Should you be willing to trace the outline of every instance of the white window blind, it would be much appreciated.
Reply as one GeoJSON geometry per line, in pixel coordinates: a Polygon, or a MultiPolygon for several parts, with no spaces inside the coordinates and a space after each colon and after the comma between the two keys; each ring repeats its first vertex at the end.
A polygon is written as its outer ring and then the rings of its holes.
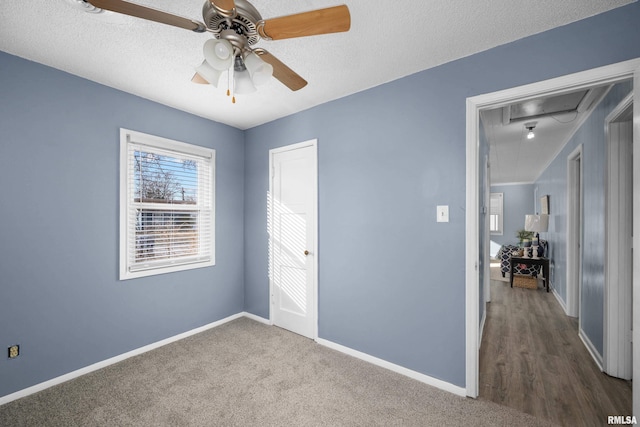
{"type": "Polygon", "coordinates": [[[121,279],[214,265],[214,164],[215,154],[213,150],[122,129],[121,134],[121,166],[124,170],[121,174],[121,213],[121,279]]]}
{"type": "Polygon", "coordinates": [[[490,230],[491,234],[499,235],[503,235],[503,193],[490,193],[490,215],[489,219],[490,225],[490,230]]]}

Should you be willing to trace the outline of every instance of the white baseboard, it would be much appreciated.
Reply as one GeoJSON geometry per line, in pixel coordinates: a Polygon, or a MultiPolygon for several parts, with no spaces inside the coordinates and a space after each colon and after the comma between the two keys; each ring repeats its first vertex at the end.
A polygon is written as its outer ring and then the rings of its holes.
{"type": "Polygon", "coordinates": [[[588,337],[580,327],[579,329],[579,337],[587,349],[600,370],[600,371],[604,371],[603,366],[603,358],[598,352],[593,344],[588,337]]]}
{"type": "Polygon", "coordinates": [[[271,320],[246,312],[244,312],[240,314],[244,315],[243,316],[255,321],[268,325],[273,325],[273,323],[271,320]]]}
{"type": "Polygon", "coordinates": [[[165,339],[102,361],[35,385],[8,395],[0,396],[0,405],[2,405],[26,396],[33,394],[84,375],[114,364],[134,356],[142,354],[160,347],[221,325],[244,316],[260,321],[260,317],[242,312],[217,321],[165,339]]]}
{"type": "MultiPolygon", "coordinates": [[[[241,312],[220,320],[142,347],[85,367],[5,396],[0,396],[0,405],[22,398],[103,368],[174,342],[219,326],[241,317],[245,317],[264,324],[272,325],[271,320],[246,312],[241,312]]],[[[466,396],[466,389],[392,363],[318,337],[317,343],[365,361],[411,378],[459,396],[466,396]]]]}
{"type": "Polygon", "coordinates": [[[561,307],[566,315],[569,316],[567,307],[565,303],[557,292],[555,288],[551,288],[551,291],[555,297],[561,307]]]}
{"type": "Polygon", "coordinates": [[[375,365],[379,366],[392,371],[416,380],[462,397],[466,397],[466,388],[460,387],[455,385],[426,375],[375,357],[370,355],[341,345],[321,338],[317,338],[316,342],[322,345],[375,365]]]}
{"type": "Polygon", "coordinates": [[[483,333],[484,328],[487,316],[487,305],[485,302],[485,308],[483,314],[483,316],[480,323],[479,335],[478,344],[478,349],[480,349],[481,348],[483,333]]]}

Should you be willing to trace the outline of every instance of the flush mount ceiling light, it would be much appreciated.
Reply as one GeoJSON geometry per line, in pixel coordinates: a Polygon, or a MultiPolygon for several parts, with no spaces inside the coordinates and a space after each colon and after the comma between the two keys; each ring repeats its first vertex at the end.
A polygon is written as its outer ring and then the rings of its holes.
{"type": "Polygon", "coordinates": [[[525,127],[528,131],[527,135],[527,139],[531,139],[530,140],[535,138],[535,134],[533,131],[533,130],[536,126],[537,123],[535,122],[530,122],[532,123],[527,123],[526,122],[525,127]]]}
{"type": "Polygon", "coordinates": [[[120,0],[66,0],[75,3],[83,3],[90,6],[190,30],[198,33],[207,32],[212,33],[213,39],[206,42],[204,48],[204,62],[195,69],[196,73],[191,80],[195,83],[211,84],[217,88],[223,72],[228,73],[228,84],[227,95],[231,95],[234,103],[236,94],[242,94],[254,92],[258,86],[267,82],[274,77],[294,92],[308,85],[304,79],[264,49],[251,47],[262,38],[268,41],[349,31],[350,27],[350,13],[346,5],[337,6],[264,20],[256,8],[246,0],[206,0],[202,8],[203,22],[192,20],[136,4],[120,0]]]}

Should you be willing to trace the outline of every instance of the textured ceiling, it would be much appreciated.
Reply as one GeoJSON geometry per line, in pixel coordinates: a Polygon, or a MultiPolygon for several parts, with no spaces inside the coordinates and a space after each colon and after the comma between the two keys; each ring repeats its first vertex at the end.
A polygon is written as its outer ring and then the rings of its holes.
{"type": "MultiPolygon", "coordinates": [[[[381,0],[252,0],[264,19],[346,3],[351,11],[351,32],[279,41],[261,41],[256,45],[267,49],[308,81],[309,85],[298,92],[292,92],[275,80],[259,88],[256,93],[239,97],[234,106],[225,95],[225,89],[191,83],[194,68],[203,61],[202,45],[211,36],[112,13],[90,14],[72,7],[73,0],[3,0],[0,5],[0,50],[40,63],[188,112],[242,129],[246,129],[447,62],[627,4],[634,0],[445,0],[435,1],[411,0],[403,1],[381,0]]],[[[200,21],[203,0],[137,0],[133,2],[200,21]]]]}
{"type": "MultiPolygon", "coordinates": [[[[522,183],[534,183],[557,156],[568,141],[592,112],[609,90],[609,86],[592,87],[575,111],[563,112],[526,117],[505,123],[503,108],[481,111],[481,118],[484,125],[485,133],[490,146],[490,177],[492,185],[522,183]],[[531,139],[527,138],[528,129],[525,127],[534,123],[535,138],[531,139]]],[[[543,112],[537,111],[531,111],[532,116],[543,112]]],[[[543,104],[544,98],[533,100],[543,104]]],[[[580,91],[583,96],[585,91],[580,91]]]]}

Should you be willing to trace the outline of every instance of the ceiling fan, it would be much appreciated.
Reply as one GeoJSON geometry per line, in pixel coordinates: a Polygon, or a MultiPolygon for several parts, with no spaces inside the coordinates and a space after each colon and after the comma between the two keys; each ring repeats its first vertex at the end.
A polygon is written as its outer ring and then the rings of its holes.
{"type": "Polygon", "coordinates": [[[154,9],[121,0],[81,0],[98,8],[178,27],[200,33],[209,32],[215,37],[205,42],[204,49],[205,61],[198,67],[192,81],[196,83],[210,83],[217,87],[222,72],[229,70],[229,80],[234,82],[233,89],[236,94],[255,92],[255,86],[268,81],[272,75],[292,91],[298,90],[307,85],[306,81],[265,49],[251,47],[261,39],[274,40],[342,32],[350,30],[350,13],[346,5],[332,7],[264,20],[256,8],[248,0],[206,0],[203,6],[203,22],[192,20],[154,9]]]}

